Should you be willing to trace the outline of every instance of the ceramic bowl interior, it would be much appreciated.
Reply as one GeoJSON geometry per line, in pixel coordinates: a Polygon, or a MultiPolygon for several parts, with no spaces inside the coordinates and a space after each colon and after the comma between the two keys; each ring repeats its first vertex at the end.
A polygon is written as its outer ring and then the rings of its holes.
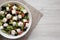
{"type": "Polygon", "coordinates": [[[15,39],[20,38],[25,35],[26,35],[26,34],[29,30],[31,26],[32,22],[32,18],[31,13],[28,8],[27,6],[20,2],[16,1],[8,1],[0,5],[0,9],[1,11],[1,6],[5,5],[9,3],[15,3],[19,5],[21,5],[25,7],[29,14],[28,17],[29,15],[29,25],[26,31],[21,34],[22,35],[15,36],[9,35],[1,31],[3,30],[0,30],[0,33],[3,37],[11,39],[15,39]]]}

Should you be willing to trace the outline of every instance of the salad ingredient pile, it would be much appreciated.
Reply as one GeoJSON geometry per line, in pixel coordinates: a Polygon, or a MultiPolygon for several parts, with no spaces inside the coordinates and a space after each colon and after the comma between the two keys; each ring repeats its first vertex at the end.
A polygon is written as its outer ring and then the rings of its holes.
{"type": "Polygon", "coordinates": [[[23,6],[15,4],[10,4],[10,3],[6,5],[4,5],[1,7],[0,16],[0,30],[1,30],[6,33],[9,34],[14,35],[12,36],[16,36],[19,35],[27,30],[29,23],[29,18],[28,14],[30,14],[28,12],[23,6]]]}

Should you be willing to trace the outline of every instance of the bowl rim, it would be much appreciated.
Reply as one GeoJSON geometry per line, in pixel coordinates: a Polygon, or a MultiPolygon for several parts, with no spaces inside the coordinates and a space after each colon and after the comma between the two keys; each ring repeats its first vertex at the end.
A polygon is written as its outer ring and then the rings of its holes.
{"type": "Polygon", "coordinates": [[[23,37],[25,34],[26,36],[26,34],[29,30],[31,26],[32,22],[32,16],[30,11],[26,5],[19,1],[8,1],[6,2],[1,4],[0,7],[4,5],[5,4],[7,4],[13,2],[11,3],[16,3],[20,4],[26,8],[29,14],[29,26],[25,32],[24,32],[20,35],[16,36],[12,36],[2,32],[2,30],[0,30],[0,34],[4,37],[10,39],[15,39],[23,37]]]}

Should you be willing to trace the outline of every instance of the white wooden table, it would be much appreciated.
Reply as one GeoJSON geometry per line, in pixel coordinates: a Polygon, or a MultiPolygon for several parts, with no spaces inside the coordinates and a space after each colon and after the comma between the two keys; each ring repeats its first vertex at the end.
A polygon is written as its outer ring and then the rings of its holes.
{"type": "Polygon", "coordinates": [[[36,27],[33,31],[28,39],[29,40],[60,40],[60,0],[25,0],[25,1],[34,7],[38,10],[43,14],[43,16],[36,27]]]}

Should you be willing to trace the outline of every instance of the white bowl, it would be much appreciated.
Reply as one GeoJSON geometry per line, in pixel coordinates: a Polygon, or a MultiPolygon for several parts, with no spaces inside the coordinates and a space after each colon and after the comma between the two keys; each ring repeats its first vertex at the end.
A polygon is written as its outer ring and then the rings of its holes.
{"type": "Polygon", "coordinates": [[[29,30],[31,26],[32,22],[32,17],[30,12],[27,6],[20,2],[16,1],[8,1],[0,5],[0,9],[1,7],[1,6],[5,5],[9,3],[16,3],[25,7],[29,14],[29,25],[26,31],[21,34],[22,35],[15,36],[9,35],[3,32],[1,31],[3,30],[0,30],[0,34],[5,37],[11,39],[15,39],[20,38],[25,35],[26,35],[26,34],[29,30]]]}

